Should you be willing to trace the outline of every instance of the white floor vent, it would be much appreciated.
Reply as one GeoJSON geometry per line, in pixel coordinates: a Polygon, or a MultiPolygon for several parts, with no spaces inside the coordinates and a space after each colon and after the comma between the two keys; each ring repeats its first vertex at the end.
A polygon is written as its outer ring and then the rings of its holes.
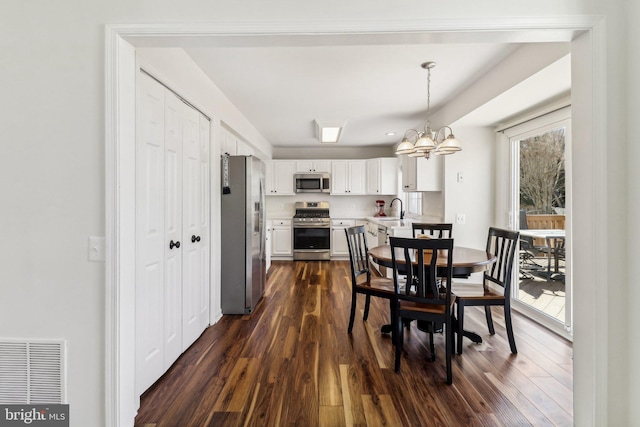
{"type": "Polygon", "coordinates": [[[0,404],[66,404],[65,389],[64,355],[65,345],[64,341],[9,341],[0,339],[0,404]]]}

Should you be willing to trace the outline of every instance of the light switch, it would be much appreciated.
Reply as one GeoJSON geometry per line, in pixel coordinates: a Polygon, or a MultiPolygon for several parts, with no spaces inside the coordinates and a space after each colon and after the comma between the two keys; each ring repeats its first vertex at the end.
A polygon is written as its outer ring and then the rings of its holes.
{"type": "Polygon", "coordinates": [[[89,236],[89,240],[88,251],[89,251],[88,256],[89,261],[101,262],[105,261],[105,250],[106,252],[105,243],[105,237],[97,236],[89,236]]]}
{"type": "Polygon", "coordinates": [[[457,175],[457,182],[460,183],[464,183],[464,176],[463,172],[458,172],[457,175]]]}

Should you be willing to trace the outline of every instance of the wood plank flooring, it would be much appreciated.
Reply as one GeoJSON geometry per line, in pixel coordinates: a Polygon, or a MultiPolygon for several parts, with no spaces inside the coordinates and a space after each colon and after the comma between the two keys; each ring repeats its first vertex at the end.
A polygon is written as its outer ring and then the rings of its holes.
{"type": "Polygon", "coordinates": [[[501,309],[494,309],[495,336],[488,335],[483,311],[475,307],[466,308],[465,327],[480,333],[485,342],[476,345],[465,339],[464,353],[453,358],[453,386],[445,383],[444,336],[436,334],[436,362],[428,362],[428,336],[413,326],[406,332],[401,371],[398,375],[393,370],[394,350],[389,336],[380,333],[380,326],[388,322],[388,303],[373,298],[368,322],[361,320],[365,298],[359,299],[356,321],[351,336],[346,332],[350,305],[349,263],[344,261],[325,262],[277,262],[272,265],[264,298],[252,315],[227,315],[210,327],[142,397],[135,427],[264,426],[552,426],[572,426],[572,344],[515,313],[514,324],[518,354],[510,354],[501,309]]]}

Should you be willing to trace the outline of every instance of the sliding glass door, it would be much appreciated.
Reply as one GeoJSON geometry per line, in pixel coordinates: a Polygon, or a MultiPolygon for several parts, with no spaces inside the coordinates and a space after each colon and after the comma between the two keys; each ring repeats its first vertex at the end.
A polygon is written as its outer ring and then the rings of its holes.
{"type": "Polygon", "coordinates": [[[561,110],[512,128],[508,132],[511,148],[512,170],[512,205],[511,212],[513,228],[520,230],[521,240],[514,287],[512,297],[517,308],[555,329],[564,333],[571,333],[572,318],[571,301],[571,270],[570,243],[571,205],[569,150],[571,145],[570,134],[570,108],[561,110]]]}

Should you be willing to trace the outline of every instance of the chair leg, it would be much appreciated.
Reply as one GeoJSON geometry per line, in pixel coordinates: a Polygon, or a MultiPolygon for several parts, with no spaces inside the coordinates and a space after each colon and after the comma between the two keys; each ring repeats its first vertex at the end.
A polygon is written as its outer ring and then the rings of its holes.
{"type": "Polygon", "coordinates": [[[363,320],[366,321],[367,321],[369,312],[370,302],[370,295],[368,294],[366,294],[365,306],[364,311],[363,320]]]}
{"type": "Polygon", "coordinates": [[[350,317],[348,329],[348,333],[351,335],[354,322],[356,308],[357,296],[357,295],[354,291],[352,294],[352,300],[351,304],[350,317]]]}
{"type": "Polygon", "coordinates": [[[452,362],[451,362],[453,350],[453,330],[451,318],[447,319],[445,326],[446,328],[446,337],[445,335],[446,343],[446,364],[447,384],[452,385],[452,362]]]}
{"type": "Polygon", "coordinates": [[[517,354],[517,350],[512,326],[512,321],[510,311],[510,306],[505,303],[504,309],[505,323],[507,331],[508,338],[512,354],[517,354]]]}
{"type": "Polygon", "coordinates": [[[463,335],[464,327],[463,329],[464,321],[464,305],[458,301],[456,302],[457,310],[457,346],[456,344],[458,354],[462,354],[463,346],[462,348],[463,342],[463,335]]]}
{"type": "Polygon", "coordinates": [[[434,336],[433,328],[432,326],[429,332],[430,344],[430,349],[431,355],[430,359],[432,362],[435,361],[436,357],[435,353],[434,336]]]}
{"type": "Polygon", "coordinates": [[[398,373],[400,372],[400,368],[401,356],[403,344],[403,334],[402,319],[399,317],[397,317],[395,323],[396,330],[395,355],[395,372],[398,373]]]}
{"type": "Polygon", "coordinates": [[[488,328],[491,335],[495,335],[495,332],[493,324],[491,310],[491,306],[486,305],[488,306],[485,306],[485,312],[488,328]]]}
{"type": "Polygon", "coordinates": [[[392,344],[396,346],[397,334],[397,327],[396,323],[401,323],[396,317],[396,308],[397,302],[390,298],[389,301],[390,305],[391,335],[392,344]]]}

